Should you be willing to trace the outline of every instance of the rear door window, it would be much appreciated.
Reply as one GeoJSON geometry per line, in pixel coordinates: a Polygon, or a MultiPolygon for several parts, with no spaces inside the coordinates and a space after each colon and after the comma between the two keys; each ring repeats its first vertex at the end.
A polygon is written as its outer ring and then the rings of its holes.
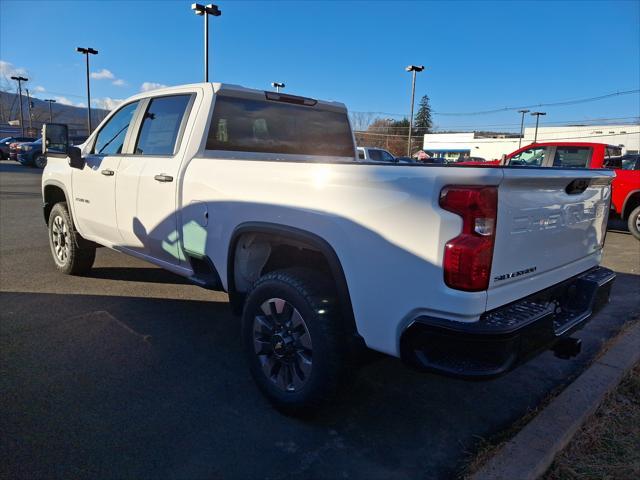
{"type": "Polygon", "coordinates": [[[592,149],[587,147],[565,147],[557,146],[552,167],[577,168],[588,168],[592,149]]]}
{"type": "Polygon", "coordinates": [[[542,166],[544,162],[546,155],[548,151],[546,147],[534,147],[521,152],[515,155],[508,160],[508,165],[519,166],[542,166]]]}
{"type": "Polygon", "coordinates": [[[214,150],[346,157],[354,157],[353,138],[346,112],[339,112],[324,110],[316,106],[297,105],[275,101],[217,96],[206,145],[206,150],[214,150]]]}
{"type": "Polygon", "coordinates": [[[185,113],[192,95],[186,94],[153,98],[150,102],[144,115],[135,150],[135,155],[174,155],[178,137],[185,113]]]}

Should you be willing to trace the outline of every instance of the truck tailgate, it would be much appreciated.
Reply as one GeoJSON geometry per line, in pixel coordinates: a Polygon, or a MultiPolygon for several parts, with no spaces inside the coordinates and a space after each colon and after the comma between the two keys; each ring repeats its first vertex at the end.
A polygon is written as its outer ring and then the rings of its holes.
{"type": "Polygon", "coordinates": [[[606,230],[611,192],[610,184],[615,175],[612,171],[604,170],[537,168],[511,168],[503,168],[504,178],[499,187],[498,196],[498,212],[495,245],[487,301],[487,309],[495,308],[551,286],[599,264],[606,230]]]}

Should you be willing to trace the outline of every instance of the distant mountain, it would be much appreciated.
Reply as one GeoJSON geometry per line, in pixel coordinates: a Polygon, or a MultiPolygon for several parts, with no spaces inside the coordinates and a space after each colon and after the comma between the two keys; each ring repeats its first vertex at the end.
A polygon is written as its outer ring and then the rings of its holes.
{"type": "MultiPolygon", "coordinates": [[[[70,126],[74,126],[78,129],[86,128],[87,114],[86,108],[77,107],[58,103],[52,105],[53,123],[64,123],[70,126]]],[[[6,124],[10,121],[19,120],[20,118],[18,95],[14,93],[4,91],[0,91],[0,124],[6,124]]],[[[49,104],[39,99],[31,97],[33,104],[31,111],[33,128],[39,128],[44,123],[49,122],[49,104]]],[[[92,124],[94,127],[110,112],[107,110],[92,108],[92,124]]],[[[23,114],[25,127],[29,127],[29,109],[26,95],[23,93],[22,99],[23,105],[23,114]]]]}

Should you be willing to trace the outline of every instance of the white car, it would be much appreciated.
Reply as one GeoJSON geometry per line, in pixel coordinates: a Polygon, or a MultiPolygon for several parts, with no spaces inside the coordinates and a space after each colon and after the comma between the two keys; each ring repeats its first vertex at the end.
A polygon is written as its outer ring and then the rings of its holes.
{"type": "Polygon", "coordinates": [[[461,377],[484,378],[502,374],[544,349],[553,348],[562,356],[576,354],[579,344],[566,338],[607,301],[614,274],[600,266],[614,173],[607,170],[457,167],[359,163],[346,108],[342,104],[224,84],[206,83],[154,90],[131,97],[109,115],[80,147],[69,147],[66,126],[51,124],[43,129],[48,159],[41,183],[53,261],[63,274],[85,274],[91,269],[98,245],[141,258],[185,277],[203,287],[228,292],[232,308],[242,315],[242,335],[251,371],[260,389],[278,408],[291,413],[316,408],[334,392],[349,369],[348,359],[361,345],[397,357],[424,369],[461,377]]]}

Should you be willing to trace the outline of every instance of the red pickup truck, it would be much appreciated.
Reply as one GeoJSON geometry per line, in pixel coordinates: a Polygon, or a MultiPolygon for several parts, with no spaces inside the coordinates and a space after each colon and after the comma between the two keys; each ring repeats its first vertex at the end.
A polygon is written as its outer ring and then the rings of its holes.
{"type": "Polygon", "coordinates": [[[478,164],[477,162],[462,162],[455,165],[468,164],[489,166],[501,164],[519,166],[579,168],[608,168],[616,170],[616,177],[612,184],[612,200],[611,207],[621,218],[627,222],[629,230],[640,241],[640,155],[622,155],[622,149],[618,146],[599,143],[579,142],[561,142],[546,142],[527,145],[509,154],[502,160],[494,160],[478,164]]]}

